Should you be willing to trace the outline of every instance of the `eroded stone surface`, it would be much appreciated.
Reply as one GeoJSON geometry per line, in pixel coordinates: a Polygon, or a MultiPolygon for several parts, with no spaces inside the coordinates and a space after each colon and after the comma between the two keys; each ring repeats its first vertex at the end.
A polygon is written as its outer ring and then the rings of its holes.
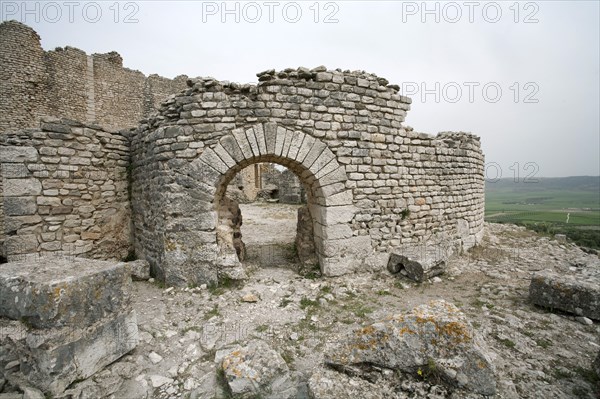
{"type": "Polygon", "coordinates": [[[451,253],[450,249],[438,244],[420,246],[393,251],[390,255],[387,267],[389,271],[393,274],[401,272],[414,281],[421,282],[425,280],[444,273],[447,267],[446,265],[451,253]]]}
{"type": "Polygon", "coordinates": [[[0,268],[0,316],[24,321],[33,327],[39,329],[67,326],[85,326],[105,317],[128,309],[130,302],[131,279],[129,270],[124,263],[119,263],[79,258],[37,257],[29,261],[5,263],[0,268]]]}
{"type": "Polygon", "coordinates": [[[288,366],[280,355],[263,341],[255,340],[244,346],[237,345],[218,351],[215,358],[218,368],[222,370],[227,385],[233,397],[242,399],[259,397],[263,398],[280,399],[295,398],[297,391],[296,386],[290,375],[288,366]]]}
{"type": "Polygon", "coordinates": [[[303,270],[309,270],[319,263],[315,253],[314,236],[314,230],[313,221],[307,206],[302,207],[298,208],[297,215],[297,222],[295,243],[297,254],[303,270]]]}
{"type": "Polygon", "coordinates": [[[131,306],[131,284],[130,269],[126,263],[76,258],[36,257],[27,262],[5,263],[0,269],[0,316],[17,320],[4,331],[0,328],[0,365],[8,358],[18,360],[19,369],[13,373],[17,379],[22,375],[30,385],[50,395],[61,395],[71,383],[88,378],[135,348],[138,341],[138,334],[136,313],[131,306]]]}
{"type": "Polygon", "coordinates": [[[532,302],[537,305],[552,309],[557,309],[593,319],[600,320],[600,267],[590,273],[584,274],[580,273],[572,275],[564,275],[547,271],[537,273],[532,277],[529,292],[529,297],[532,302]]]}
{"type": "Polygon", "coordinates": [[[64,327],[59,329],[43,330],[30,330],[24,340],[15,343],[15,349],[21,361],[20,370],[26,377],[31,384],[45,392],[55,395],[61,394],[72,382],[86,379],[121,357],[135,348],[138,342],[138,336],[137,321],[135,311],[131,311],[113,315],[97,321],[92,325],[83,327],[77,326],[64,327]]]}
{"type": "Polygon", "coordinates": [[[150,277],[150,267],[148,262],[144,260],[137,260],[126,263],[131,272],[132,279],[138,281],[148,280],[150,277]]]}
{"type": "Polygon", "coordinates": [[[325,362],[334,368],[351,369],[365,364],[413,373],[424,372],[428,369],[434,368],[448,381],[453,385],[486,395],[492,395],[497,391],[493,367],[487,355],[476,339],[472,327],[464,315],[454,305],[441,300],[431,302],[427,305],[421,305],[406,314],[399,314],[355,331],[342,341],[328,349],[325,356],[325,362]]]}

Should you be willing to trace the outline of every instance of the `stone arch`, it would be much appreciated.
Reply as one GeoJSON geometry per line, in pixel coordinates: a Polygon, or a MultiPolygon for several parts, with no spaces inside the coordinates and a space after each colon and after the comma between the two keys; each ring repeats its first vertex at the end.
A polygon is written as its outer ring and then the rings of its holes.
{"type": "Polygon", "coordinates": [[[259,162],[275,162],[287,167],[298,175],[310,190],[310,195],[314,195],[315,203],[322,206],[352,205],[352,192],[345,189],[346,174],[344,166],[339,164],[334,153],[330,150],[324,142],[300,131],[293,131],[280,126],[275,123],[265,123],[256,125],[245,129],[241,128],[232,130],[230,134],[223,136],[214,148],[208,148],[191,164],[193,168],[208,168],[212,169],[211,173],[202,173],[203,178],[201,182],[213,187],[217,190],[215,194],[216,199],[223,195],[228,183],[235,174],[247,166],[259,162]],[[345,201],[340,202],[342,196],[346,197],[345,201]]]}
{"type": "Polygon", "coordinates": [[[164,187],[164,194],[169,198],[163,203],[166,222],[164,232],[164,250],[158,275],[168,283],[177,285],[215,281],[222,275],[230,277],[245,277],[238,259],[221,253],[217,240],[218,213],[217,208],[231,178],[241,169],[256,162],[274,162],[286,166],[296,173],[307,187],[310,213],[313,219],[313,225],[316,253],[322,273],[326,276],[337,276],[356,270],[372,251],[370,236],[354,236],[351,223],[358,210],[354,204],[352,191],[345,186],[347,178],[344,165],[339,163],[334,153],[320,140],[300,131],[294,131],[270,122],[249,127],[235,129],[223,135],[216,144],[205,148],[197,158],[188,163],[177,162],[171,171],[175,176],[174,183],[164,187]]]}
{"type": "MultiPolygon", "coordinates": [[[[353,193],[344,185],[347,179],[345,167],[339,163],[334,153],[322,141],[300,131],[294,131],[269,122],[242,129],[235,129],[222,137],[216,145],[203,151],[201,155],[189,164],[186,171],[181,170],[195,181],[187,188],[193,191],[192,196],[206,199],[211,198],[212,209],[205,211],[204,222],[196,224],[198,233],[212,233],[216,235],[217,219],[217,207],[227,188],[229,182],[241,169],[258,162],[273,162],[285,166],[296,174],[306,187],[310,213],[313,220],[315,243],[321,271],[327,276],[343,274],[355,266],[356,259],[347,256],[347,251],[340,245],[342,241],[352,237],[352,231],[350,224],[357,210],[353,204],[353,193]]],[[[229,256],[223,256],[216,247],[215,263],[222,273],[225,268],[230,268],[229,276],[239,275],[239,262],[229,256]]],[[[370,250],[370,241],[364,240],[370,250]]]]}

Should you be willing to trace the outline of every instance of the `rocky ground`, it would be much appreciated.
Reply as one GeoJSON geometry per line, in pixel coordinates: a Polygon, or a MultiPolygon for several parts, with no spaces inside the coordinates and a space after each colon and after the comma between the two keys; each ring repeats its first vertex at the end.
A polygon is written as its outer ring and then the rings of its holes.
{"type": "MultiPolygon", "coordinates": [[[[443,299],[459,308],[485,343],[486,351],[496,369],[497,398],[598,398],[598,377],[591,370],[591,363],[600,350],[600,325],[588,319],[549,311],[532,305],[527,298],[532,273],[545,269],[568,273],[600,273],[600,260],[571,244],[559,242],[513,225],[487,224],[483,243],[468,253],[452,259],[446,274],[420,284],[387,273],[343,276],[338,278],[307,278],[299,276],[288,263],[276,268],[262,268],[255,264],[249,280],[240,286],[172,288],[149,282],[134,282],[134,307],[137,312],[141,341],[135,350],[90,380],[75,384],[71,392],[77,397],[96,398],[223,398],[228,396],[222,388],[215,362],[216,351],[231,344],[244,344],[257,338],[263,340],[283,358],[299,385],[298,397],[309,397],[307,382],[317,367],[322,371],[323,349],[343,333],[399,313],[407,312],[415,306],[436,299],[443,299]]],[[[244,223],[242,233],[248,247],[265,241],[286,244],[293,242],[297,206],[243,205],[244,223]]],[[[394,384],[383,381],[384,389],[377,391],[377,383],[370,386],[368,396],[363,392],[364,384],[355,377],[343,377],[347,387],[356,386],[355,394],[348,397],[457,398],[465,397],[426,375],[420,373],[394,384]]],[[[343,375],[328,369],[326,377],[334,379],[343,375]]],[[[471,394],[469,398],[483,397],[471,394]]]]}

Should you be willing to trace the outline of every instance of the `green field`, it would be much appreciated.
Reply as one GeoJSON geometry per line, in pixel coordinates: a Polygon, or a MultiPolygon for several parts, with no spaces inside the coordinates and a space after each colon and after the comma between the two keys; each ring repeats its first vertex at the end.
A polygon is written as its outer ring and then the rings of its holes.
{"type": "Polygon", "coordinates": [[[566,234],[570,239],[583,246],[600,249],[600,177],[584,177],[552,178],[540,178],[535,182],[516,182],[511,179],[503,179],[493,182],[486,182],[486,196],[485,217],[487,222],[510,223],[524,225],[537,231],[549,234],[566,234]]]}

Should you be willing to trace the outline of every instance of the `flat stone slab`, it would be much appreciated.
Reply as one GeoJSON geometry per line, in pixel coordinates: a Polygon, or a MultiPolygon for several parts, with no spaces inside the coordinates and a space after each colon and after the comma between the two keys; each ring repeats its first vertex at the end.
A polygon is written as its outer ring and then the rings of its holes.
{"type": "Polygon", "coordinates": [[[591,319],[600,320],[600,275],[596,274],[587,274],[569,275],[546,271],[536,273],[532,278],[529,289],[529,298],[534,304],[551,309],[558,309],[567,312],[587,317],[591,319]]]}
{"type": "Polygon", "coordinates": [[[129,309],[131,286],[130,268],[124,263],[77,258],[39,257],[28,261],[12,262],[0,265],[0,316],[22,321],[33,328],[42,329],[67,326],[84,327],[113,314],[117,315],[129,309]]]}

